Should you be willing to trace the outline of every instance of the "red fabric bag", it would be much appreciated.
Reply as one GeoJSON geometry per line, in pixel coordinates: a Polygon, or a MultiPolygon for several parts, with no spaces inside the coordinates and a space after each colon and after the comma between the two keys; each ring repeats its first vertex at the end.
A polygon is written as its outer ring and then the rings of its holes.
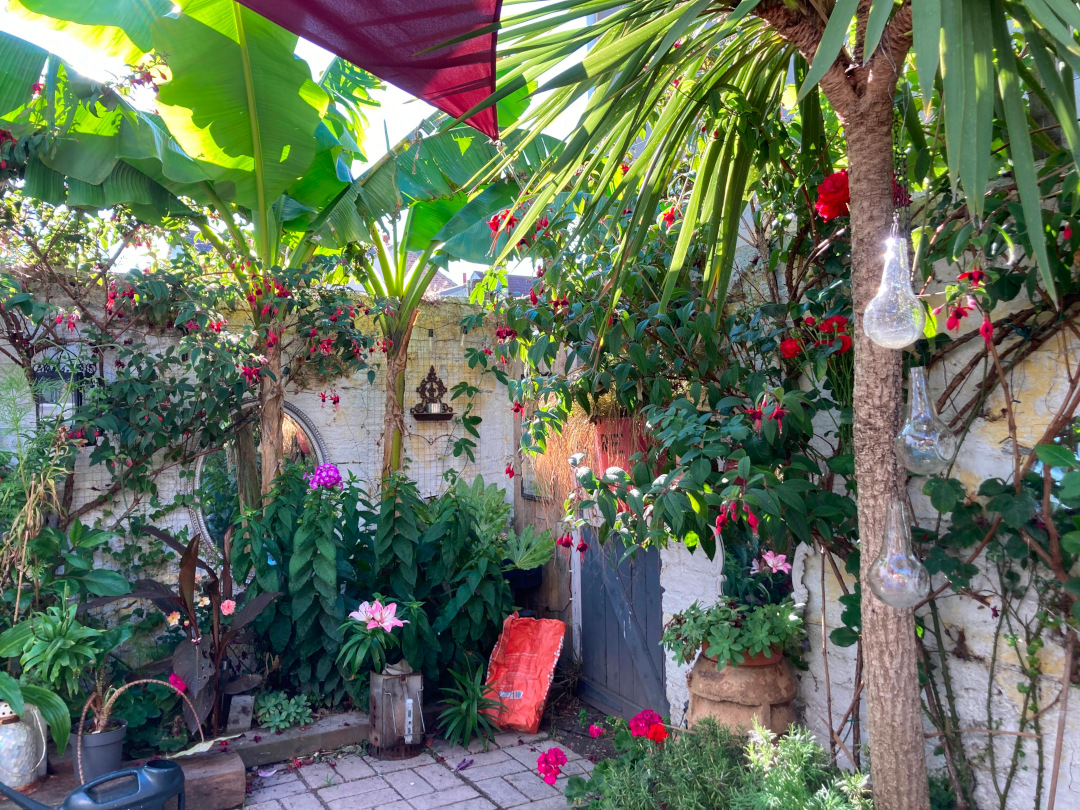
{"type": "Polygon", "coordinates": [[[566,628],[561,620],[522,618],[515,612],[504,621],[503,630],[492,652],[489,664],[487,680],[503,703],[505,708],[487,712],[498,727],[505,731],[537,733],[544,710],[556,665],[562,650],[566,628]]]}

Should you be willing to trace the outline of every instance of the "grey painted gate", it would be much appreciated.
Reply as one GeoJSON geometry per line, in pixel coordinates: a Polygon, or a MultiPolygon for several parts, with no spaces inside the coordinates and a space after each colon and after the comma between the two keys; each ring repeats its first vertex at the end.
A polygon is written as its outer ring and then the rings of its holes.
{"type": "Polygon", "coordinates": [[[581,573],[581,656],[582,670],[579,691],[582,698],[604,712],[629,718],[646,707],[667,716],[668,708],[664,685],[664,652],[659,644],[662,628],[659,551],[654,548],[637,554],[633,560],[620,561],[624,548],[614,539],[602,547],[597,543],[594,529],[584,529],[585,538],[595,552],[585,553],[581,573]]]}

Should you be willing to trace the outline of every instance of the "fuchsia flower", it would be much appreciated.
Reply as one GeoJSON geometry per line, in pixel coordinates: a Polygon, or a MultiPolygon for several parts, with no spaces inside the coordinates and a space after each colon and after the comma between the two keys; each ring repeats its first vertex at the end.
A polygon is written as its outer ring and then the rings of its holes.
{"type": "Polygon", "coordinates": [[[236,606],[235,600],[223,600],[220,606],[220,608],[222,615],[229,616],[235,612],[236,606]]]}
{"type": "Polygon", "coordinates": [[[946,320],[946,327],[950,332],[959,328],[960,321],[968,315],[972,307],[958,304],[950,308],[948,316],[946,320]]]}
{"type": "Polygon", "coordinates": [[[584,560],[584,556],[590,545],[582,539],[579,542],[576,549],[581,555],[583,561],[584,560]]]}
{"type": "Polygon", "coordinates": [[[1072,231],[1070,223],[1065,223],[1061,230],[1061,234],[1063,238],[1067,241],[1071,240],[1072,236],[1072,231]]]}
{"type": "Polygon", "coordinates": [[[994,328],[989,316],[984,314],[984,319],[979,328],[980,335],[983,337],[985,343],[989,347],[993,340],[994,328]]]}
{"type": "Polygon", "coordinates": [[[525,407],[519,402],[515,400],[512,406],[512,411],[516,416],[524,413],[525,407]]]}
{"type": "Polygon", "coordinates": [[[512,479],[514,477],[515,473],[514,469],[512,464],[508,464],[505,469],[505,473],[508,477],[512,479]]]}
{"type": "Polygon", "coordinates": [[[540,755],[537,760],[537,765],[538,771],[548,785],[554,785],[558,777],[561,773],[561,767],[567,763],[567,759],[565,754],[560,748],[551,748],[540,755]]]}
{"type": "Polygon", "coordinates": [[[559,537],[556,541],[556,545],[567,548],[572,548],[573,544],[572,535],[568,532],[559,537]]]}
{"type": "Polygon", "coordinates": [[[589,736],[595,739],[601,736],[605,733],[605,729],[602,727],[595,724],[591,724],[588,729],[589,736]]]}
{"type": "Polygon", "coordinates": [[[987,277],[985,273],[976,267],[969,271],[959,274],[958,279],[960,281],[969,281],[973,287],[979,286],[987,277]]]}
{"type": "Polygon", "coordinates": [[[677,208],[674,205],[665,211],[662,217],[662,220],[666,227],[672,227],[678,214],[677,208]]]}
{"type": "Polygon", "coordinates": [[[187,690],[187,685],[181,677],[174,672],[169,675],[168,682],[178,693],[182,693],[187,690]]]}

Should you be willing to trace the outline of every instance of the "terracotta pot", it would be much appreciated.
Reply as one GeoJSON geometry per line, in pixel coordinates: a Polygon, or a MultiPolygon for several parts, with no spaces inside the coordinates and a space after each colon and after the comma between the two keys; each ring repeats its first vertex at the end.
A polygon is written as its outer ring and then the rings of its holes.
{"type": "Polygon", "coordinates": [[[691,728],[707,717],[715,719],[719,724],[736,731],[744,731],[752,727],[755,720],[775,733],[784,733],[796,719],[793,703],[797,693],[798,683],[789,664],[777,650],[769,656],[757,656],[741,665],[727,666],[718,671],[715,660],[703,654],[698,658],[688,678],[690,697],[686,720],[691,728]]]}
{"type": "MultiPolygon", "coordinates": [[[[774,665],[782,659],[782,651],[778,648],[773,648],[766,653],[760,653],[753,656],[745,655],[742,663],[736,664],[729,661],[729,666],[748,667],[758,667],[774,665]]],[[[708,642],[703,642],[701,649],[701,657],[713,663],[718,663],[718,658],[707,655],[708,642]]]]}

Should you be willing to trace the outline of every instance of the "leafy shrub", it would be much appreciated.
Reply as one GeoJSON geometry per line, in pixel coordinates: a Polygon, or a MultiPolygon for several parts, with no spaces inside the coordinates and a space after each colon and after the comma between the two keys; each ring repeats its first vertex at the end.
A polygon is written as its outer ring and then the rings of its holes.
{"type": "Polygon", "coordinates": [[[339,661],[345,616],[359,604],[377,595],[402,606],[410,623],[395,631],[403,657],[432,683],[439,683],[449,670],[465,671],[472,655],[489,653],[513,604],[510,589],[502,574],[508,567],[533,566],[549,557],[553,546],[549,533],[517,536],[507,530],[509,511],[503,490],[478,478],[471,484],[456,480],[445,494],[429,503],[420,497],[415,483],[400,475],[385,481],[378,501],[371,500],[354,479],[332,495],[319,494],[317,505],[299,470],[290,470],[278,478],[275,494],[260,514],[248,515],[246,524],[237,524],[232,556],[237,580],[253,575],[249,592],[278,591],[284,593],[255,623],[258,651],[279,657],[278,682],[336,705],[347,695],[364,704],[365,673],[356,673],[339,661]]]}
{"type": "Polygon", "coordinates": [[[801,637],[803,624],[793,601],[789,599],[780,604],[749,607],[723,596],[712,606],[704,609],[696,602],[673,618],[664,629],[662,644],[674,653],[676,659],[684,663],[692,663],[704,643],[707,655],[717,659],[718,668],[722,669],[729,663],[741,664],[747,656],[767,655],[801,637]]]}
{"type": "Polygon", "coordinates": [[[825,753],[807,730],[793,726],[787,735],[779,739],[757,726],[748,739],[736,736],[710,719],[704,721],[692,731],[681,731],[659,744],[644,736],[634,737],[622,722],[614,740],[618,757],[597,764],[589,780],[571,776],[564,794],[572,806],[600,810],[729,810],[872,810],[866,778],[858,774],[843,773],[828,765],[825,753]]]}
{"type": "Polygon", "coordinates": [[[255,705],[255,714],[258,724],[264,728],[275,732],[282,731],[289,728],[309,724],[312,720],[311,707],[307,695],[297,695],[291,698],[281,691],[265,692],[257,698],[255,705]]]}
{"type": "Polygon", "coordinates": [[[475,735],[490,740],[498,729],[487,712],[496,711],[502,707],[502,702],[493,696],[494,688],[483,681],[484,669],[482,665],[463,675],[453,670],[449,672],[455,683],[442,689],[443,703],[447,706],[439,715],[439,727],[444,738],[450,743],[466,747],[475,735]]]}

